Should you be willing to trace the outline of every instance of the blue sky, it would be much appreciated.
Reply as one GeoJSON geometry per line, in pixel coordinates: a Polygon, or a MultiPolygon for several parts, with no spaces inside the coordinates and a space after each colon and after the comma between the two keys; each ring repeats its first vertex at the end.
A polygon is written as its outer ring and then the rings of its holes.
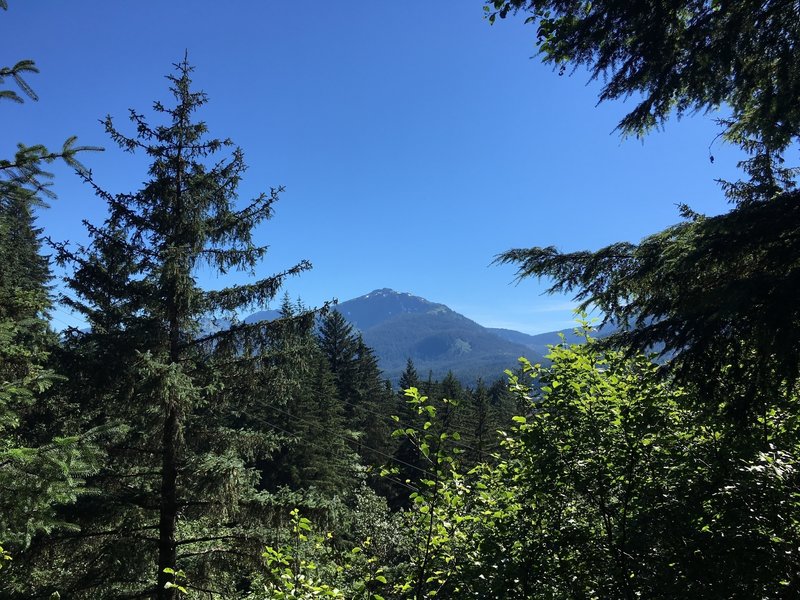
{"type": "MultiPolygon", "coordinates": [[[[249,168],[239,192],[243,201],[272,186],[285,185],[274,219],[258,230],[257,239],[272,248],[258,275],[267,276],[305,257],[315,268],[289,284],[287,291],[313,306],[335,297],[343,301],[385,286],[443,303],[480,323],[534,333],[570,326],[570,298],[542,295],[546,282],[513,283],[514,268],[491,266],[493,256],[509,248],[552,244],[563,250],[591,249],[620,240],[636,241],[679,220],[675,204],[685,202],[701,213],[717,214],[729,208],[714,179],[735,179],[738,154],[717,140],[713,115],[699,115],[674,122],[643,140],[623,140],[613,129],[630,104],[597,104],[598,87],[583,71],[561,77],[535,59],[535,29],[518,18],[489,25],[483,16],[481,0],[313,2],[174,0],[133,2],[37,0],[9,0],[9,11],[0,15],[3,65],[32,57],[42,72],[30,79],[41,100],[0,108],[0,155],[9,157],[16,142],[58,144],[72,134],[83,144],[106,146],[106,152],[83,156],[99,183],[112,192],[133,192],[146,178],[147,159],[120,152],[106,137],[98,120],[110,113],[124,130],[129,107],[148,113],[154,99],[168,99],[164,77],[187,50],[195,68],[195,85],[211,98],[201,115],[215,136],[232,138],[244,151],[249,168]]],[[[39,219],[47,234],[58,240],[85,241],[81,218],[100,223],[106,208],[69,170],[59,166],[54,191],[60,196],[39,219]]],[[[205,285],[216,288],[226,282],[201,273],[205,285]]],[[[71,321],[63,308],[55,312],[56,324],[71,321]]]]}

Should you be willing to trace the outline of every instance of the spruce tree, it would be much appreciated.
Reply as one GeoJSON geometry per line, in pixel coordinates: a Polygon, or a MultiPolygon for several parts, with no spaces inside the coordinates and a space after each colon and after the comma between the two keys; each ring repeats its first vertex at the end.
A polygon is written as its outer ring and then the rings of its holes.
{"type": "MultiPolygon", "coordinates": [[[[54,197],[49,188],[53,176],[43,169],[46,164],[62,158],[77,168],[75,139],[71,137],[57,153],[39,144],[31,146],[19,143],[13,157],[0,159],[0,563],[10,557],[19,575],[5,575],[0,582],[0,594],[9,595],[17,580],[28,578],[19,556],[37,534],[71,526],[58,518],[56,507],[72,502],[83,487],[83,477],[92,470],[92,451],[87,445],[90,435],[77,436],[75,431],[66,432],[58,423],[33,423],[46,401],[45,392],[61,378],[51,367],[51,354],[57,344],[57,338],[48,323],[48,313],[51,309],[49,260],[41,252],[41,230],[35,225],[36,211],[46,207],[43,197],[54,197]]],[[[9,79],[16,84],[15,88],[0,88],[0,99],[20,103],[26,98],[36,101],[37,95],[24,77],[39,71],[32,60],[21,60],[11,67],[0,67],[0,87],[9,79]]],[[[7,3],[3,0],[0,9],[7,10],[7,3]]]]}
{"type": "Polygon", "coordinates": [[[386,454],[390,449],[390,427],[388,421],[391,410],[392,395],[383,379],[373,350],[367,346],[361,337],[338,311],[333,311],[320,322],[319,345],[327,360],[333,374],[338,396],[342,403],[345,422],[352,434],[354,441],[353,447],[365,465],[375,468],[384,463],[386,454]]]}
{"type": "Polygon", "coordinates": [[[491,399],[487,388],[482,379],[478,379],[475,390],[470,390],[465,395],[465,402],[462,408],[464,415],[464,427],[463,440],[468,447],[465,454],[465,460],[472,465],[478,464],[487,460],[489,454],[496,445],[498,437],[496,432],[499,428],[496,411],[492,405],[491,399]]]}
{"type": "Polygon", "coordinates": [[[717,122],[723,127],[722,136],[749,156],[739,164],[747,178],[733,182],[721,182],[724,194],[734,207],[729,213],[709,218],[681,205],[682,221],[634,244],[621,241],[593,251],[564,252],[554,247],[515,248],[500,255],[497,262],[516,265],[519,278],[538,277],[551,279],[550,292],[572,293],[583,309],[598,308],[622,329],[604,340],[605,345],[636,351],[660,350],[670,371],[688,385],[701,387],[708,411],[724,405],[740,424],[751,423],[773,408],[783,411],[800,378],[800,312],[796,298],[800,277],[797,258],[800,247],[798,169],[785,163],[786,153],[800,141],[800,112],[796,100],[799,88],[800,6],[795,2],[668,2],[624,3],[536,0],[489,0],[485,5],[490,22],[522,10],[538,28],[537,42],[543,60],[561,69],[587,67],[592,77],[604,81],[599,100],[637,97],[637,104],[617,125],[623,133],[641,136],[676,115],[728,107],[728,114],[717,122]]]}
{"type": "Polygon", "coordinates": [[[391,428],[387,420],[391,411],[393,396],[382,376],[374,350],[365,344],[363,338],[359,335],[356,341],[356,358],[354,366],[355,384],[354,394],[349,406],[351,423],[361,434],[360,442],[358,450],[363,462],[371,467],[376,467],[384,462],[384,455],[390,449],[391,428]]]}
{"type": "Polygon", "coordinates": [[[119,420],[128,428],[126,437],[108,448],[109,459],[95,484],[104,494],[81,505],[85,529],[79,539],[66,541],[83,571],[69,583],[74,597],[148,596],[162,600],[177,598],[170,570],[185,570],[189,587],[223,595],[232,594],[242,570],[258,556],[261,499],[256,461],[274,450],[276,436],[255,426],[253,417],[269,388],[274,368],[274,338],[280,326],[267,323],[243,324],[236,321],[237,311],[272,301],[285,279],[311,267],[304,261],[270,278],[211,291],[201,290],[196,277],[201,266],[221,275],[234,269],[252,274],[267,250],[253,243],[253,228],[270,216],[281,189],[274,189],[244,204],[237,203],[237,187],[245,170],[242,151],[226,139],[208,138],[206,124],[195,119],[195,112],[207,102],[207,96],[191,88],[192,68],[185,58],[168,77],[173,106],[155,102],[152,110],[166,122],[153,126],[140,112],[130,111],[136,135],[125,135],[108,116],[104,124],[112,140],[128,152],[143,152],[152,160],[144,187],[132,193],[113,194],[103,190],[88,173],[85,181],[108,203],[109,215],[103,226],[86,224],[93,243],[77,251],[59,245],[59,260],[76,265],[68,281],[73,295],[67,301],[89,324],[88,332],[73,331],[69,340],[74,384],[84,391],[81,410],[89,421],[119,420]],[[221,314],[235,323],[231,328],[207,334],[200,329],[200,320],[221,314]]]}
{"type": "Polygon", "coordinates": [[[337,380],[337,384],[341,391],[356,359],[356,335],[352,326],[338,310],[333,310],[323,318],[320,323],[318,339],[320,348],[328,362],[331,370],[337,380]]]}
{"type": "Polygon", "coordinates": [[[290,491],[295,506],[306,505],[323,510],[335,496],[345,494],[354,487],[357,458],[348,445],[349,434],[344,421],[344,409],[339,399],[336,378],[329,365],[329,361],[313,333],[314,325],[312,321],[294,321],[295,317],[307,311],[301,303],[292,303],[285,297],[281,310],[281,318],[286,325],[276,348],[284,357],[280,364],[283,380],[291,384],[284,389],[280,399],[268,399],[263,403],[265,424],[286,437],[286,443],[274,457],[261,465],[264,470],[263,484],[272,492],[290,491]]]}
{"type": "MultiPolygon", "coordinates": [[[[395,484],[389,503],[394,507],[406,507],[410,504],[408,500],[409,490],[404,485],[414,486],[423,474],[424,464],[419,448],[407,435],[394,435],[397,441],[393,454],[393,466],[397,471],[395,484]]],[[[395,397],[395,407],[394,416],[397,420],[395,431],[413,429],[418,431],[422,429],[424,422],[413,404],[409,403],[408,398],[404,392],[411,388],[421,389],[422,384],[412,359],[408,357],[406,366],[399,380],[399,389],[395,397]]]]}
{"type": "Polygon", "coordinates": [[[526,407],[520,406],[509,388],[508,379],[502,378],[495,381],[488,389],[488,393],[491,406],[497,417],[497,421],[499,429],[504,430],[510,426],[512,417],[516,415],[524,414],[526,407]]]}
{"type": "Polygon", "coordinates": [[[462,404],[465,394],[464,388],[455,376],[452,371],[449,371],[438,387],[438,395],[435,399],[438,401],[437,414],[442,424],[443,428],[452,431],[461,431],[463,424],[464,408],[462,404]]]}
{"type": "Polygon", "coordinates": [[[412,387],[419,387],[420,383],[419,376],[412,359],[408,357],[406,366],[399,380],[399,388],[401,392],[412,387]]]}
{"type": "Polygon", "coordinates": [[[74,501],[83,486],[83,477],[92,470],[92,452],[87,444],[91,435],[77,436],[75,431],[66,432],[56,423],[41,423],[34,427],[46,401],[45,392],[63,378],[52,369],[50,356],[58,341],[47,320],[50,303],[48,284],[50,277],[48,260],[40,253],[40,230],[35,226],[34,207],[38,200],[31,190],[18,188],[12,192],[7,188],[0,200],[0,516],[0,544],[15,553],[25,549],[36,533],[71,526],[57,517],[56,506],[74,501]]]}

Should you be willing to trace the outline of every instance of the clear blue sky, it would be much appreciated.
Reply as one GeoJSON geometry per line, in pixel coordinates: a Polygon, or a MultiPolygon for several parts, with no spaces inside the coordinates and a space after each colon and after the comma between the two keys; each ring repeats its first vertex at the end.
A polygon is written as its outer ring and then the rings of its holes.
{"type": "MultiPolygon", "coordinates": [[[[700,115],[673,123],[643,140],[623,140],[612,130],[629,105],[596,103],[598,87],[582,72],[560,77],[534,57],[535,29],[515,18],[490,26],[483,16],[481,0],[309,2],[179,0],[124,2],[104,0],[9,0],[9,11],[0,15],[3,66],[24,58],[34,58],[42,73],[29,79],[42,99],[17,106],[7,102],[0,109],[0,155],[9,157],[16,142],[56,145],[74,133],[82,144],[106,146],[106,153],[83,156],[99,182],[112,192],[133,192],[146,177],[146,159],[121,152],[108,141],[98,120],[110,113],[124,129],[128,107],[148,113],[154,99],[167,99],[165,76],[188,49],[197,87],[211,98],[202,116],[214,135],[231,138],[242,147],[250,168],[240,189],[242,201],[271,186],[286,186],[274,219],[258,231],[258,240],[272,247],[259,275],[268,275],[306,257],[315,269],[290,283],[288,291],[313,306],[333,297],[345,300],[385,286],[441,302],[483,324],[535,333],[571,325],[570,298],[540,295],[546,286],[533,280],[514,285],[512,267],[489,266],[495,255],[509,248],[552,244],[564,250],[592,249],[619,240],[635,241],[679,220],[675,204],[684,201],[700,212],[716,215],[728,207],[714,179],[735,178],[737,154],[717,141],[713,115],[700,115]]],[[[58,166],[54,190],[59,197],[38,221],[54,239],[86,240],[80,219],[101,222],[106,208],[69,170],[58,166]]],[[[209,288],[223,283],[202,275],[209,288]]],[[[55,318],[69,321],[61,308],[55,318]]]]}

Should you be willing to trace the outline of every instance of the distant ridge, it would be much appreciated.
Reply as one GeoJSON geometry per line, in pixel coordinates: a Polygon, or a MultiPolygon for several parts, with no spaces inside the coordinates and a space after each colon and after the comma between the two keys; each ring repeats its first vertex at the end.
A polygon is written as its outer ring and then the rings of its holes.
{"type": "MultiPolygon", "coordinates": [[[[562,334],[569,343],[582,341],[571,329],[531,335],[514,330],[484,327],[442,304],[405,292],[398,292],[388,288],[382,288],[343,302],[331,308],[340,312],[362,335],[366,344],[374,350],[385,377],[396,383],[405,367],[408,358],[412,359],[420,377],[426,378],[430,372],[434,378],[442,378],[450,371],[465,384],[472,385],[479,377],[489,382],[503,377],[504,370],[517,368],[519,357],[523,356],[534,362],[541,362],[549,351],[547,346],[560,343],[562,334]]],[[[276,319],[280,315],[276,309],[256,312],[243,320],[247,323],[276,319]]]]}
{"type": "MultiPolygon", "coordinates": [[[[522,345],[534,351],[535,353],[543,356],[548,354],[549,350],[549,346],[561,343],[562,339],[567,343],[571,344],[576,343],[581,343],[585,340],[575,333],[575,328],[571,328],[531,335],[512,330],[496,328],[490,328],[491,331],[502,338],[522,345]]],[[[611,333],[617,329],[610,325],[600,329],[595,335],[602,337],[611,333]]]]}
{"type": "Polygon", "coordinates": [[[388,288],[382,288],[356,298],[338,304],[334,309],[338,311],[362,332],[374,326],[385,322],[401,315],[410,314],[441,313],[451,310],[444,305],[431,302],[421,297],[395,291],[388,288]]]}
{"type": "Polygon", "coordinates": [[[519,356],[525,356],[535,361],[542,358],[526,346],[504,338],[444,305],[410,294],[383,288],[339,304],[336,309],[361,332],[366,343],[374,349],[386,377],[395,382],[404,369],[408,358],[412,359],[420,376],[426,378],[430,372],[436,378],[444,377],[449,370],[464,383],[471,384],[478,378],[493,380],[502,377],[505,369],[517,367],[519,356]]]}
{"type": "Polygon", "coordinates": [[[280,312],[277,310],[265,310],[263,311],[259,311],[250,315],[244,319],[244,323],[249,324],[255,323],[261,321],[271,321],[278,318],[280,316],[280,312]]]}

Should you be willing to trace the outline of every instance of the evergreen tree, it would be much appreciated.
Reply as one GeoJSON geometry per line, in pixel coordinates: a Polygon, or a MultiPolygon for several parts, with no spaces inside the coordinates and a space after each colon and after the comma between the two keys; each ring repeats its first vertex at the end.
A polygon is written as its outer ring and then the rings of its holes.
{"type": "Polygon", "coordinates": [[[464,408],[462,404],[465,394],[464,388],[460,382],[455,376],[452,371],[449,371],[438,387],[438,393],[436,400],[439,405],[437,408],[437,415],[441,422],[443,428],[452,431],[461,431],[463,428],[463,418],[464,408]]]}
{"type": "MultiPolygon", "coordinates": [[[[422,474],[423,464],[419,449],[407,435],[395,435],[397,441],[393,454],[394,463],[392,467],[397,469],[396,479],[390,499],[390,505],[395,508],[408,505],[409,489],[402,484],[413,485],[417,482],[422,474]]],[[[412,388],[420,388],[422,384],[412,359],[408,357],[406,366],[399,380],[399,389],[395,397],[395,407],[396,429],[401,430],[421,430],[423,422],[417,410],[416,406],[408,401],[405,391],[412,388]]]]}
{"type": "Polygon", "coordinates": [[[475,390],[470,390],[466,395],[463,408],[464,414],[464,430],[462,438],[467,448],[465,453],[464,460],[466,464],[474,465],[487,461],[489,453],[495,448],[498,441],[498,437],[496,431],[500,428],[495,408],[492,404],[489,392],[482,379],[478,379],[475,390]]]}
{"type": "MultiPolygon", "coordinates": [[[[93,453],[87,443],[92,436],[67,432],[56,423],[40,423],[33,429],[34,416],[43,410],[46,391],[60,378],[51,366],[50,356],[58,341],[48,325],[48,312],[51,308],[49,260],[41,253],[41,230],[35,225],[35,212],[45,206],[42,196],[53,197],[48,188],[52,177],[42,167],[60,158],[77,167],[75,155],[79,150],[71,137],[60,152],[53,152],[41,145],[29,146],[18,144],[16,154],[10,159],[0,158],[0,561],[22,552],[37,533],[72,526],[61,521],[56,512],[57,505],[71,503],[83,489],[83,477],[92,470],[93,453]]],[[[10,78],[15,82],[22,95],[9,88],[0,89],[0,98],[22,104],[24,97],[37,100],[35,92],[25,79],[25,75],[39,72],[32,60],[21,60],[12,67],[0,67],[0,87],[10,78]]],[[[18,577],[6,575],[0,583],[0,592],[8,595],[16,579],[25,579],[24,567],[20,567],[18,577]]],[[[3,0],[0,9],[7,10],[7,3],[3,0]]]]}
{"type": "Polygon", "coordinates": [[[420,382],[419,375],[411,358],[408,358],[406,366],[399,380],[399,388],[401,392],[404,390],[414,387],[420,387],[420,382]]]}
{"type": "Polygon", "coordinates": [[[329,360],[313,335],[313,321],[296,322],[295,317],[306,312],[301,303],[293,304],[285,297],[281,310],[281,319],[289,325],[280,335],[278,348],[286,358],[280,363],[284,381],[293,383],[284,390],[283,399],[264,399],[264,414],[270,427],[287,436],[287,444],[270,460],[263,462],[264,471],[263,484],[272,491],[292,490],[295,506],[306,502],[318,509],[336,496],[345,494],[355,486],[356,458],[347,442],[350,436],[344,422],[345,411],[339,399],[336,374],[329,367],[329,360]]]}
{"type": "MultiPolygon", "coordinates": [[[[374,353],[338,311],[331,311],[321,322],[319,334],[319,345],[326,358],[333,374],[338,396],[341,400],[345,422],[354,440],[353,447],[362,461],[372,472],[385,462],[386,457],[392,450],[390,439],[391,429],[389,421],[393,397],[391,390],[383,379],[374,353]]],[[[372,479],[371,484],[380,488],[384,487],[381,479],[372,479]]]]}
{"type": "Polygon", "coordinates": [[[320,347],[329,364],[330,369],[337,381],[337,386],[341,392],[346,384],[346,380],[352,371],[357,351],[356,336],[352,326],[338,310],[331,310],[320,322],[318,338],[320,347]]]}
{"type": "Polygon", "coordinates": [[[306,447],[305,456],[299,457],[293,452],[291,459],[292,464],[303,470],[301,483],[304,487],[309,486],[318,490],[328,497],[345,494],[354,487],[357,458],[347,444],[346,430],[343,421],[343,409],[338,399],[336,389],[327,363],[323,357],[314,352],[312,370],[310,374],[308,403],[297,408],[297,412],[303,420],[298,442],[306,447]]]}
{"type": "Polygon", "coordinates": [[[502,378],[495,381],[488,389],[488,393],[492,407],[497,416],[497,421],[500,429],[505,429],[511,422],[512,416],[524,413],[526,407],[522,406],[518,406],[517,401],[509,388],[508,379],[502,378]]]}
{"type": "Polygon", "coordinates": [[[356,347],[356,359],[354,365],[354,395],[348,406],[351,410],[350,421],[360,434],[358,451],[365,464],[375,468],[385,461],[385,454],[391,450],[390,438],[391,428],[387,420],[391,411],[393,396],[391,389],[383,379],[374,351],[364,343],[363,338],[358,335],[356,347]]]}
{"type": "Polygon", "coordinates": [[[666,123],[673,111],[679,116],[729,106],[732,116],[721,121],[725,136],[757,158],[751,165],[757,179],[780,179],[783,152],[799,139],[800,113],[796,101],[800,84],[800,6],[791,0],[751,1],[724,3],[677,0],[650,0],[634,3],[592,2],[588,0],[486,0],[485,7],[491,21],[521,10],[537,28],[536,44],[544,61],[565,72],[568,67],[585,66],[593,78],[603,81],[600,101],[637,98],[637,105],[618,123],[623,133],[641,135],[666,123]]]}
{"type": "Polygon", "coordinates": [[[129,113],[137,134],[131,138],[119,130],[109,116],[104,122],[108,133],[124,150],[145,152],[152,161],[144,188],[129,194],[108,194],[87,173],[86,181],[109,205],[109,217],[102,226],[87,225],[93,244],[76,252],[61,244],[58,259],[77,265],[69,281],[74,297],[67,302],[87,319],[89,332],[73,331],[69,340],[74,384],[84,391],[81,409],[88,420],[117,419],[127,427],[127,437],[108,448],[109,460],[95,483],[104,495],[80,506],[85,528],[80,538],[66,541],[70,561],[80,561],[67,588],[74,597],[119,597],[130,594],[171,600],[177,595],[169,569],[185,569],[191,587],[225,595],[236,587],[236,574],[258,555],[262,500],[256,461],[274,450],[275,435],[255,428],[251,417],[272,381],[274,337],[279,325],[236,323],[235,313],[244,307],[264,305],[274,298],[285,278],[310,268],[306,261],[266,279],[213,291],[200,290],[195,276],[201,264],[220,274],[234,269],[253,273],[267,249],[253,244],[252,229],[270,216],[281,189],[262,194],[241,208],[236,203],[236,190],[245,168],[242,152],[229,140],[209,139],[205,123],[194,120],[194,114],[208,99],[191,88],[191,68],[185,58],[168,77],[174,106],[155,102],[152,109],[167,122],[153,126],[137,111],[129,113]],[[204,335],[199,326],[202,317],[223,314],[234,321],[232,328],[204,335]],[[215,156],[232,147],[228,157],[215,156]]]}
{"type": "MultiPolygon", "coordinates": [[[[396,478],[402,484],[418,487],[422,479],[430,475],[430,456],[439,452],[452,452],[454,445],[458,447],[453,454],[462,454],[464,445],[458,441],[464,427],[465,413],[461,403],[465,395],[463,387],[451,371],[441,382],[434,380],[431,370],[426,381],[420,381],[412,360],[408,359],[406,367],[400,378],[400,389],[396,398],[395,429],[393,435],[398,441],[393,455],[396,478]],[[419,434],[407,435],[410,431],[423,432],[433,440],[428,448],[423,453],[419,434]],[[432,414],[436,415],[434,428],[429,431],[425,424],[432,414]],[[418,396],[426,398],[423,404],[426,408],[420,412],[420,404],[412,399],[418,396]],[[405,391],[414,388],[418,391],[409,396],[405,391]]],[[[393,506],[408,507],[408,488],[400,489],[395,488],[395,496],[390,500],[393,506]]]]}
{"type": "Polygon", "coordinates": [[[60,378],[50,365],[50,355],[58,342],[46,319],[50,304],[47,284],[50,278],[48,261],[40,252],[39,229],[35,227],[33,209],[37,199],[30,190],[19,188],[0,198],[0,515],[0,544],[8,544],[13,552],[24,550],[36,532],[71,526],[61,521],[56,512],[57,505],[73,502],[83,486],[83,478],[92,470],[93,454],[87,443],[92,436],[69,435],[56,423],[46,423],[34,428],[36,415],[44,410],[45,392],[60,378]]]}
{"type": "Polygon", "coordinates": [[[603,344],[626,348],[657,349],[669,360],[666,367],[686,382],[699,386],[711,411],[721,404],[740,420],[752,420],[753,413],[763,411],[770,405],[784,405],[800,373],[800,309],[794,300],[800,281],[800,270],[796,258],[800,249],[800,192],[790,192],[765,203],[740,206],[726,214],[710,218],[697,216],[644,239],[640,244],[617,243],[593,252],[559,253],[554,247],[513,250],[504,254],[500,260],[517,264],[519,277],[548,276],[554,279],[551,291],[572,292],[584,307],[595,306],[626,327],[603,340],[603,344]]]}

